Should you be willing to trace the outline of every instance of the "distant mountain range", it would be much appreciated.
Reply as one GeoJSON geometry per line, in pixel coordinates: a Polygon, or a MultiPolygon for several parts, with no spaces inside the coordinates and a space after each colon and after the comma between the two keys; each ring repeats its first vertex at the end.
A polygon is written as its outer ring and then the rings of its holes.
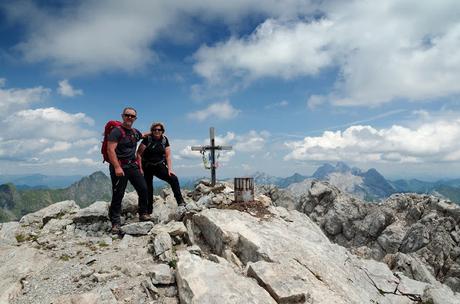
{"type": "Polygon", "coordinates": [[[29,175],[0,175],[0,184],[5,184],[10,183],[15,185],[17,189],[55,189],[64,188],[81,179],[83,176],[79,175],[63,176],[51,176],[39,174],[31,174],[29,175]]]}
{"type": "Polygon", "coordinates": [[[38,210],[56,202],[67,200],[73,200],[82,207],[87,206],[97,200],[110,200],[111,192],[110,179],[103,173],[99,171],[81,179],[66,188],[60,189],[21,189],[10,183],[0,185],[0,222],[13,220],[17,220],[25,214],[38,210]]]}
{"type": "MultiPolygon", "coordinates": [[[[112,193],[110,178],[100,171],[98,171],[88,176],[81,178],[70,185],[60,189],[51,189],[50,185],[56,185],[54,178],[41,175],[22,176],[15,179],[19,184],[8,183],[0,185],[0,222],[4,222],[14,220],[18,220],[25,214],[36,211],[49,205],[64,200],[73,200],[81,207],[85,207],[98,200],[110,201],[112,193]],[[32,179],[37,176],[37,180],[32,179]],[[46,181],[51,183],[43,183],[46,181]],[[29,184],[22,184],[25,182],[29,184]]],[[[182,188],[187,189],[191,189],[198,178],[185,178],[180,180],[182,188]]],[[[154,179],[154,188],[157,193],[165,186],[164,182],[154,179]]],[[[128,183],[127,191],[134,191],[133,187],[128,183]]],[[[76,177],[68,177],[67,182],[76,177]]]]}
{"type": "Polygon", "coordinates": [[[307,176],[296,173],[286,178],[275,177],[262,172],[256,172],[253,176],[256,184],[274,184],[281,188],[288,188],[296,194],[300,195],[302,191],[306,191],[311,183],[314,179],[327,181],[336,186],[340,189],[368,201],[374,201],[383,199],[394,193],[424,193],[446,198],[454,202],[460,203],[460,179],[445,180],[441,180],[434,182],[429,182],[421,181],[416,179],[391,181],[387,179],[374,168],[364,171],[355,167],[350,167],[343,162],[339,162],[334,165],[327,163],[319,167],[311,176],[307,176]]]}
{"type": "MultiPolygon", "coordinates": [[[[377,201],[385,198],[394,193],[405,193],[410,192],[431,194],[449,199],[454,202],[460,203],[460,179],[444,180],[433,182],[427,182],[415,179],[390,181],[386,179],[375,169],[364,171],[355,167],[351,168],[343,162],[339,162],[334,165],[330,164],[325,164],[321,166],[310,176],[303,175],[296,173],[291,176],[284,178],[272,176],[262,172],[257,172],[252,176],[257,184],[274,184],[281,188],[288,188],[296,197],[308,191],[312,180],[317,179],[327,181],[344,191],[368,201],[377,201]]],[[[0,185],[0,222],[17,220],[25,214],[38,210],[58,201],[67,200],[75,200],[82,208],[98,200],[110,201],[111,197],[111,179],[102,172],[98,171],[86,177],[70,176],[66,177],[60,176],[31,175],[27,176],[1,176],[0,181],[9,181],[0,185]],[[66,186],[59,189],[53,189],[60,184],[66,186]]],[[[181,187],[185,189],[192,189],[198,178],[180,178],[181,187]]],[[[155,179],[154,186],[157,192],[165,186],[164,182],[155,179]]],[[[126,191],[133,191],[132,185],[126,191]]]]}

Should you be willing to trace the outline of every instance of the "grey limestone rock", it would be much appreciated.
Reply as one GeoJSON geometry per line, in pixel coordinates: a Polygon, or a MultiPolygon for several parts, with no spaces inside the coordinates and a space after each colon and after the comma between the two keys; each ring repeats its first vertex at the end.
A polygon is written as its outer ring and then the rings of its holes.
{"type": "Polygon", "coordinates": [[[376,240],[386,253],[397,253],[405,234],[404,229],[399,223],[395,223],[388,226],[376,240]]]}
{"type": "Polygon", "coordinates": [[[138,196],[136,191],[132,191],[132,192],[125,193],[125,194],[122,200],[122,209],[120,213],[125,214],[129,213],[133,215],[137,214],[138,210],[138,196]]]}
{"type": "Polygon", "coordinates": [[[302,206],[300,210],[306,214],[319,225],[330,239],[334,242],[350,249],[361,256],[381,260],[388,254],[403,253],[414,253],[433,275],[441,282],[447,281],[454,290],[460,291],[460,287],[457,282],[460,278],[460,274],[448,269],[455,269],[460,262],[458,258],[460,250],[457,250],[460,238],[460,207],[452,203],[428,195],[408,194],[394,194],[384,201],[377,204],[368,203],[349,196],[327,182],[314,181],[307,195],[303,195],[300,200],[302,206]]]}
{"type": "Polygon", "coordinates": [[[126,234],[131,235],[147,235],[155,225],[152,222],[148,221],[146,222],[140,222],[128,224],[121,227],[121,231],[126,234]]]}
{"type": "Polygon", "coordinates": [[[173,246],[172,241],[170,235],[166,232],[162,232],[154,236],[153,241],[153,255],[163,261],[169,262],[172,258],[172,254],[171,250],[173,246]]]}
{"type": "Polygon", "coordinates": [[[172,237],[176,236],[180,236],[181,237],[186,235],[187,233],[187,229],[184,224],[183,222],[173,221],[170,222],[166,224],[159,224],[155,225],[151,231],[152,234],[156,235],[162,232],[166,232],[172,237]]]}
{"type": "Polygon", "coordinates": [[[97,201],[85,208],[79,210],[74,217],[73,220],[76,223],[90,223],[108,220],[108,213],[109,203],[102,201],[97,201]]]}
{"type": "Polygon", "coordinates": [[[388,266],[382,263],[373,261],[363,261],[347,252],[343,247],[333,245],[315,224],[307,217],[295,211],[290,212],[291,222],[286,222],[283,218],[275,216],[266,221],[259,221],[252,217],[234,210],[222,210],[208,209],[194,216],[194,221],[201,231],[204,238],[213,251],[222,255],[229,249],[237,254],[242,263],[249,265],[248,274],[258,280],[277,301],[308,301],[316,303],[370,303],[374,302],[383,303],[413,303],[410,299],[402,294],[394,295],[400,280],[389,270],[388,266]]]}
{"type": "Polygon", "coordinates": [[[171,284],[175,283],[175,277],[174,273],[168,265],[164,264],[157,264],[150,268],[150,272],[149,274],[152,280],[152,283],[156,285],[157,284],[171,284]]]}
{"type": "Polygon", "coordinates": [[[180,302],[185,304],[194,303],[206,304],[225,303],[272,304],[278,303],[268,294],[268,292],[251,279],[237,273],[228,265],[215,263],[192,254],[186,251],[178,251],[177,276],[177,280],[180,302]]]}
{"type": "Polygon", "coordinates": [[[6,223],[2,223],[0,227],[0,246],[5,245],[16,245],[18,242],[16,238],[17,235],[19,230],[19,222],[8,222],[6,223]]]}
{"type": "Polygon", "coordinates": [[[72,200],[68,200],[53,204],[36,212],[28,214],[22,217],[20,221],[20,225],[26,225],[37,224],[40,228],[53,218],[61,217],[67,214],[71,214],[75,212],[80,209],[78,205],[72,200]]]}

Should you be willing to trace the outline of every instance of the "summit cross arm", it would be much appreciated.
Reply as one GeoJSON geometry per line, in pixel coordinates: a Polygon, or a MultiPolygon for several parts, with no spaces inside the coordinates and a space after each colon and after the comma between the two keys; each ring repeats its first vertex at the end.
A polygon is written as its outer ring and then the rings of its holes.
{"type": "Polygon", "coordinates": [[[218,150],[232,150],[232,146],[221,146],[215,145],[215,131],[214,127],[210,127],[210,145],[200,146],[192,146],[191,149],[193,151],[198,151],[202,152],[206,151],[210,151],[211,165],[211,185],[215,187],[216,181],[216,157],[215,152],[218,150]]]}

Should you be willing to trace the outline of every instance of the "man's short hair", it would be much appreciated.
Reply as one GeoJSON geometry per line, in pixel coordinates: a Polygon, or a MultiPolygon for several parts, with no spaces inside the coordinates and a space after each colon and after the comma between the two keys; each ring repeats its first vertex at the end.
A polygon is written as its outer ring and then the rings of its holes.
{"type": "Polygon", "coordinates": [[[137,114],[136,108],[135,110],[133,107],[125,107],[123,110],[122,114],[126,114],[124,113],[128,110],[132,110],[137,114]]]}

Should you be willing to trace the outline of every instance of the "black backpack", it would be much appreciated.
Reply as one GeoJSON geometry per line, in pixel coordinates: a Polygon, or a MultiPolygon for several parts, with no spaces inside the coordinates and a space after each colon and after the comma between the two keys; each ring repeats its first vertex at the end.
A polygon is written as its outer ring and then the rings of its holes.
{"type": "MultiPolygon", "coordinates": [[[[150,135],[147,137],[148,143],[146,147],[146,151],[147,149],[151,149],[153,150],[156,146],[156,142],[152,147],[153,141],[152,136],[150,135]]],[[[167,137],[163,135],[162,138],[161,144],[162,144],[164,150],[166,147],[167,137]]]]}

